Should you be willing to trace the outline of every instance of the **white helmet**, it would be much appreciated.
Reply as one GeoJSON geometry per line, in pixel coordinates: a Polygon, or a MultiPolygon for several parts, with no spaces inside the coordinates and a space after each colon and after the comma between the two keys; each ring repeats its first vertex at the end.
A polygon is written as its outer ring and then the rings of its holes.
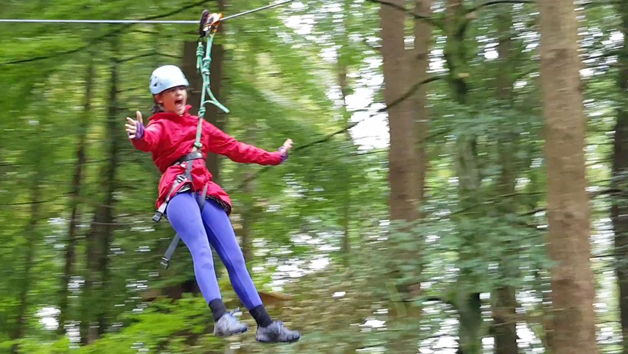
{"type": "Polygon", "coordinates": [[[182,71],[177,66],[171,65],[166,65],[158,68],[153,71],[150,81],[150,90],[153,95],[158,94],[170,88],[180,86],[189,86],[189,83],[182,71]]]}

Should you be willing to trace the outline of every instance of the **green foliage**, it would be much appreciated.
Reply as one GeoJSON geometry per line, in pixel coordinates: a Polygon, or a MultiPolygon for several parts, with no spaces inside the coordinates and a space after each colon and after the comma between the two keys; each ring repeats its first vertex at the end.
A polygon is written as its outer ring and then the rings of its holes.
{"type": "MultiPolygon", "coordinates": [[[[522,353],[538,352],[544,333],[541,320],[546,310],[541,299],[548,294],[551,263],[546,254],[546,177],[538,69],[538,16],[533,5],[512,5],[514,20],[509,78],[516,80],[511,101],[496,99],[496,78],[504,67],[490,55],[504,33],[498,33],[498,7],[488,6],[466,17],[469,28],[459,43],[445,42],[444,32],[435,28],[429,75],[445,78],[428,85],[429,130],[425,143],[429,160],[422,220],[408,224],[389,221],[387,148],[366,148],[358,143],[357,129],[330,136],[363,117],[353,112],[382,100],[378,4],[356,1],[308,1],[228,21],[215,40],[227,49],[221,100],[230,108],[225,130],[239,140],[273,151],[290,137],[297,147],[322,141],[292,154],[286,164],[276,167],[246,166],[222,159],[221,184],[234,200],[233,226],[240,237],[247,221],[253,258],[247,263],[262,294],[284,293],[292,298],[268,305],[270,314],[304,333],[302,341],[290,346],[262,346],[254,341],[254,322],[244,310],[243,318],[252,328],[247,334],[228,340],[213,337],[211,315],[199,293],[174,301],[154,297],[194,280],[192,262],[184,245],[179,247],[168,270],[160,269],[159,260],[174,233],[166,220],[156,225],[151,220],[160,175],[148,155],[132,149],[121,130],[115,138],[120,150],[109,261],[106,303],[90,303],[90,309],[105,309],[108,323],[103,336],[89,345],[77,343],[74,333],[81,324],[87,256],[85,243],[105,188],[101,184],[102,168],[108,164],[104,143],[111,51],[108,39],[119,32],[121,49],[118,122],[140,110],[146,118],[153,101],[146,88],[149,75],[156,66],[168,63],[181,64],[183,41],[194,41],[196,26],[152,26],[0,24],[0,124],[0,221],[4,227],[0,235],[0,353],[18,343],[23,353],[226,353],[304,353],[403,352],[402,348],[435,350],[457,335],[461,294],[480,293],[484,310],[493,301],[488,296],[496,287],[515,286],[523,314],[519,323],[534,332],[534,338],[522,340],[522,353]],[[76,153],[82,120],[87,118],[87,153],[79,205],[78,236],[70,289],[69,320],[64,337],[43,327],[40,309],[58,307],[71,212],[68,196],[77,162],[76,153]],[[455,164],[459,139],[470,136],[476,137],[478,172],[482,183],[473,202],[462,202],[455,164]],[[36,249],[28,293],[25,337],[12,342],[29,245],[36,249]],[[500,157],[503,140],[515,147],[510,158],[516,172],[515,193],[503,194],[499,180],[505,168],[500,157]],[[95,55],[96,75],[90,114],[84,112],[86,72],[89,55],[95,55]],[[469,87],[463,104],[452,88],[452,77],[464,78],[469,87]],[[339,97],[339,70],[347,70],[347,103],[339,97]],[[26,234],[35,204],[39,207],[34,233],[26,234]],[[352,249],[348,256],[341,251],[346,233],[352,249]],[[33,198],[35,183],[42,191],[33,198]]],[[[603,352],[614,352],[619,330],[608,221],[609,198],[603,191],[609,187],[611,143],[616,109],[624,101],[615,86],[618,17],[610,6],[592,6],[584,13],[582,39],[588,137],[586,151],[594,215],[593,248],[600,301],[608,304],[599,314],[600,327],[614,331],[601,345],[603,352]]],[[[183,10],[167,19],[196,19],[205,6],[171,1],[137,1],[95,2],[58,0],[50,1],[8,1],[1,17],[74,18],[147,18],[183,10]]],[[[239,306],[226,273],[216,258],[221,287],[228,307],[239,306]]],[[[226,15],[267,4],[263,1],[226,3],[226,15]]],[[[434,17],[443,18],[443,2],[436,1],[434,17]]],[[[484,326],[493,323],[489,309],[481,313],[484,326]]],[[[386,118],[375,115],[362,125],[386,118]]]]}

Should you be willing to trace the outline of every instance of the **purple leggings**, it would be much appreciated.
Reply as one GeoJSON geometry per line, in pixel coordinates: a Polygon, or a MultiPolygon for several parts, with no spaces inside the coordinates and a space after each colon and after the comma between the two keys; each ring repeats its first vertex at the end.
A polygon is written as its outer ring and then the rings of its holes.
{"type": "Polygon", "coordinates": [[[225,211],[214,201],[210,199],[206,201],[202,213],[196,200],[191,191],[175,195],[168,204],[167,216],[170,223],[191,252],[197,283],[207,303],[216,299],[221,299],[221,295],[214,269],[213,259],[210,244],[216,251],[228,271],[230,280],[237,295],[248,310],[263,304],[246,267],[242,252],[237,242],[235,234],[229,218],[225,211]]]}

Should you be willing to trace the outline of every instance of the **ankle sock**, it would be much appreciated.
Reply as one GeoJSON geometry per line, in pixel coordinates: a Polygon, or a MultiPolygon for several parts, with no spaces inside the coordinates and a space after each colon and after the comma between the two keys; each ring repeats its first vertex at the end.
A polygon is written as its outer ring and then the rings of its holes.
{"type": "Polygon", "coordinates": [[[215,322],[219,320],[223,315],[227,313],[226,307],[225,306],[221,299],[214,299],[209,302],[209,306],[212,312],[213,317],[215,322]]]}
{"type": "Polygon", "coordinates": [[[272,319],[265,309],[264,305],[260,305],[248,311],[250,312],[250,313],[257,323],[259,327],[266,327],[273,323],[272,319]]]}

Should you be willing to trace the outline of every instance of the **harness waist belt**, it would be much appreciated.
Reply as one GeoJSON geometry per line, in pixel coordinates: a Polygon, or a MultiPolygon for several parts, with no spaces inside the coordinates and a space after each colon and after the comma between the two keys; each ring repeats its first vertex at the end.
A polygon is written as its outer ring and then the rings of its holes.
{"type": "Polygon", "coordinates": [[[203,157],[201,151],[197,150],[196,151],[189,153],[185,155],[176,161],[176,162],[172,165],[181,164],[185,162],[190,161],[197,159],[203,159],[203,157]]]}
{"type": "MultiPolygon", "coordinates": [[[[171,195],[180,184],[182,181],[178,176],[165,200],[160,206],[152,218],[154,222],[159,222],[164,214],[171,195]]],[[[174,163],[170,166],[179,165],[185,162],[192,161],[198,159],[204,159],[200,150],[196,150],[181,157],[174,163]]],[[[186,169],[183,175],[188,182],[192,181],[191,171],[192,169],[192,163],[189,163],[186,167],[186,169]]]]}

